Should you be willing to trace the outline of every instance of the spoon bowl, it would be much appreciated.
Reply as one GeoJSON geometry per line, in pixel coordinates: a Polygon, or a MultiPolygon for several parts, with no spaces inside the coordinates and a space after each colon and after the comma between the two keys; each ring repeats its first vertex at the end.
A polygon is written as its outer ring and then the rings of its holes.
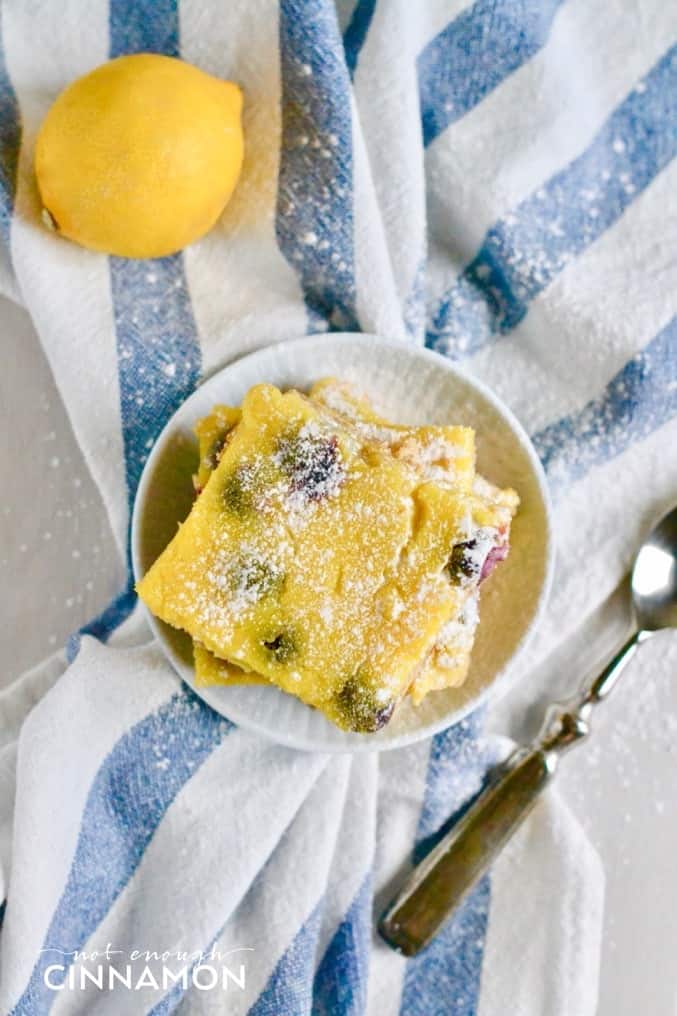
{"type": "Polygon", "coordinates": [[[677,506],[661,519],[646,538],[637,555],[632,574],[632,598],[638,624],[643,631],[653,631],[670,627],[677,627],[677,506]]]}

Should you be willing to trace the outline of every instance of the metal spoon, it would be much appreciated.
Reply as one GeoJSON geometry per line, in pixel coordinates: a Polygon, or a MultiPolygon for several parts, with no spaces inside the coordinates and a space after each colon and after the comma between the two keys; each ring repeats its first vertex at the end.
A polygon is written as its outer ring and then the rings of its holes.
{"type": "Polygon", "coordinates": [[[408,956],[414,956],[431,941],[466,895],[490,866],[508,840],[521,824],[555,774],[561,754],[589,734],[589,718],[594,706],[608,697],[640,645],[661,629],[677,627],[677,507],[671,510],[652,530],[636,556],[631,579],[634,618],[632,634],[597,678],[570,700],[550,706],[542,730],[534,743],[515,750],[457,824],[413,871],[379,923],[379,932],[393,948],[408,956]]]}

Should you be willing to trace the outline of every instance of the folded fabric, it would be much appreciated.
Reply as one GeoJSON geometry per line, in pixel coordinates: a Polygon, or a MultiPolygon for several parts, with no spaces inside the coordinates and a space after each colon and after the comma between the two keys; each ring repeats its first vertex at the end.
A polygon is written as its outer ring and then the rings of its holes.
{"type": "MultiPolygon", "coordinates": [[[[598,607],[623,575],[646,513],[669,499],[677,484],[677,462],[667,453],[677,439],[677,270],[664,222],[675,212],[677,12],[656,0],[642,6],[641,31],[620,0],[544,4],[301,0],[213,3],[115,0],[53,5],[3,1],[0,22],[0,122],[3,255],[0,286],[31,313],[89,467],[101,491],[121,557],[126,559],[129,510],[145,459],[162,425],[205,375],[258,346],[315,331],[360,329],[423,344],[459,359],[510,404],[532,435],[557,497],[558,574],[550,608],[531,654],[540,663],[598,607]],[[148,50],[175,54],[243,85],[246,164],[238,190],[212,234],[181,254],[145,263],[93,255],[44,231],[32,170],[35,133],[51,101],[67,82],[113,55],[148,50]]],[[[71,666],[51,659],[1,695],[0,846],[6,903],[0,943],[0,1010],[17,1014],[72,1013],[322,1013],[593,1014],[595,1007],[603,880],[597,856],[567,808],[551,793],[429,951],[408,962],[375,939],[372,921],[398,879],[479,787],[486,769],[505,748],[482,736],[478,715],[415,747],[378,756],[333,757],[299,753],[259,740],[215,714],[174,676],[143,624],[130,586],[70,644],[71,666]],[[233,974],[226,992],[193,982],[104,990],[78,983],[81,970],[118,966],[133,952],[219,952],[233,974]],[[74,990],[54,991],[44,979],[76,973],[74,990]]]]}

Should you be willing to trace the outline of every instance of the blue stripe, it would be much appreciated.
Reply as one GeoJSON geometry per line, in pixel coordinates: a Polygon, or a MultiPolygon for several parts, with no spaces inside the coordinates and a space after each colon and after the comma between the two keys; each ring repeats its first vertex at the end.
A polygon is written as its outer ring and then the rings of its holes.
{"type": "Polygon", "coordinates": [[[532,440],[547,472],[550,483],[556,489],[579,478],[592,468],[619,455],[633,443],[645,438],[677,414],[677,317],[675,317],[611,380],[600,396],[590,401],[581,409],[549,425],[533,436],[532,440]]]}
{"type": "Polygon", "coordinates": [[[346,63],[351,79],[354,75],[360,53],[366,39],[376,6],[376,0],[357,0],[351,19],[343,35],[343,43],[346,63]]]}
{"type": "Polygon", "coordinates": [[[332,0],[281,0],[279,19],[282,96],[282,140],[278,186],[276,232],[280,249],[299,276],[308,310],[310,330],[333,328],[358,329],[355,309],[353,177],[353,160],[350,81],[332,0]]]}
{"type": "Polygon", "coordinates": [[[578,255],[611,226],[677,153],[677,46],[672,46],[611,115],[593,141],[583,153],[489,230],[479,251],[434,312],[427,338],[428,345],[454,356],[475,352],[498,334],[509,332],[525,317],[530,302],[578,255]]]}
{"type": "Polygon", "coordinates": [[[303,1016],[311,1011],[313,974],[322,907],[321,902],[302,926],[289,947],[278,962],[264,989],[250,1010],[248,1016],[303,1016]]]}
{"type": "Polygon", "coordinates": [[[110,0],[109,15],[110,57],[131,53],[152,52],[172,56],[179,56],[179,27],[178,0],[110,0]]]}
{"type": "Polygon", "coordinates": [[[466,719],[439,733],[432,739],[424,798],[417,833],[414,863],[418,863],[433,848],[449,827],[455,823],[469,805],[468,786],[480,782],[487,768],[493,761],[487,754],[482,738],[483,710],[478,710],[466,719]]]}
{"type": "MultiPolygon", "coordinates": [[[[43,945],[43,951],[33,970],[28,986],[13,1011],[15,1015],[35,1016],[49,1011],[55,997],[43,982],[44,969],[55,957],[49,950],[71,951],[81,949],[97,928],[132,877],[164,815],[180,791],[233,727],[187,688],[183,688],[164,705],[131,728],[116,744],[99,768],[85,803],[76,849],[66,885],[57,906],[43,945]]],[[[68,967],[73,959],[65,955],[57,961],[68,967]]]]}
{"type": "Polygon", "coordinates": [[[158,1003],[148,1012],[148,1016],[169,1016],[174,1012],[184,993],[180,984],[176,986],[177,990],[173,989],[158,1003]]]}
{"type": "Polygon", "coordinates": [[[148,454],[161,429],[195,387],[200,376],[200,350],[181,255],[142,262],[111,257],[110,269],[115,325],[117,338],[122,425],[128,492],[132,502],[148,454]]]}
{"type": "Polygon", "coordinates": [[[344,919],[333,936],[318,967],[313,984],[313,1016],[361,1016],[366,1010],[372,918],[373,886],[371,872],[364,881],[344,919]]]}
{"type": "Polygon", "coordinates": [[[147,1016],[168,1016],[175,1011],[184,994],[181,984],[179,983],[158,1003],[148,1012],[147,1016]]]}
{"type": "Polygon", "coordinates": [[[9,249],[11,219],[14,208],[18,163],[22,132],[19,105],[7,69],[1,18],[0,19],[0,236],[9,249]]]}
{"type": "MultiPolygon", "coordinates": [[[[437,1013],[452,1016],[475,1016],[477,1011],[482,963],[490,900],[490,878],[485,877],[460,907],[453,918],[428,948],[417,957],[408,961],[402,992],[401,1016],[433,1016],[437,1013]]],[[[422,859],[468,806],[467,781],[479,781],[484,774],[490,761],[479,741],[480,716],[475,715],[432,738],[426,789],[414,854],[414,864],[422,859]]]]}
{"type": "Polygon", "coordinates": [[[460,14],[423,49],[417,62],[421,114],[424,144],[429,145],[445,128],[465,115],[506,78],[530,59],[542,48],[549,36],[554,18],[562,0],[479,0],[460,14]]]}

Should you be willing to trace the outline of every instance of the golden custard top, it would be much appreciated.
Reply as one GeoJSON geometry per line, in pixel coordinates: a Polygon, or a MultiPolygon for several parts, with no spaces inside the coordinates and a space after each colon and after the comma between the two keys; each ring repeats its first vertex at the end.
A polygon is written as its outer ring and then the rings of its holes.
{"type": "Polygon", "coordinates": [[[430,651],[443,624],[456,613],[467,594],[448,570],[451,548],[468,537],[476,524],[477,500],[461,486],[453,489],[435,482],[390,448],[294,391],[283,394],[271,386],[259,384],[244,399],[240,420],[208,467],[213,470],[187,521],[138,586],[140,596],[161,619],[186,630],[216,656],[258,673],[325,712],[335,723],[353,730],[372,730],[386,722],[417,668],[430,651]]]}

